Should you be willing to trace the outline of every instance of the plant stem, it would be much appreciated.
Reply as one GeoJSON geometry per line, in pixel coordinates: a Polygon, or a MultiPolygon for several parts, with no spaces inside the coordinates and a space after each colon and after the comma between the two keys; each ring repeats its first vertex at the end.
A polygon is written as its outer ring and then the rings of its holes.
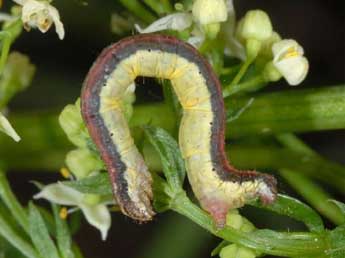
{"type": "Polygon", "coordinates": [[[304,256],[321,255],[325,250],[326,244],[323,238],[316,234],[312,233],[279,233],[268,230],[258,230],[251,233],[245,233],[231,227],[226,227],[220,230],[215,228],[212,220],[208,214],[190,201],[188,197],[183,193],[175,197],[171,207],[173,210],[190,219],[197,224],[213,234],[230,242],[245,246],[267,254],[283,256],[304,256]]]}
{"type": "MultiPolygon", "coordinates": [[[[252,96],[255,100],[238,119],[227,123],[226,138],[232,138],[250,135],[268,135],[274,133],[315,131],[333,129],[341,129],[345,128],[345,89],[343,85],[336,87],[324,87],[324,88],[288,91],[262,94],[252,96]]],[[[248,97],[230,98],[225,99],[226,110],[238,110],[245,106],[248,101],[248,97]]]]}
{"type": "Polygon", "coordinates": [[[280,173],[289,184],[299,193],[317,210],[322,214],[328,218],[333,222],[338,225],[345,223],[345,218],[339,210],[333,203],[329,202],[330,199],[332,199],[328,194],[302,174],[288,169],[281,169],[280,173]]]}
{"type": "Polygon", "coordinates": [[[172,11],[172,9],[169,0],[162,0],[158,1],[154,0],[144,0],[145,3],[153,10],[159,15],[167,14],[168,13],[172,11]]]}
{"type": "MultiPolygon", "coordinates": [[[[243,64],[241,65],[240,69],[230,84],[224,87],[223,92],[223,96],[224,98],[229,96],[229,95],[233,94],[234,89],[233,88],[237,85],[238,85],[242,78],[245,74],[249,67],[251,65],[255,58],[247,58],[243,64]]],[[[237,86],[236,88],[238,88],[237,86]]]]}
{"type": "Polygon", "coordinates": [[[156,20],[156,17],[149,12],[146,7],[142,5],[139,1],[135,0],[119,0],[124,7],[125,7],[132,13],[143,21],[148,24],[151,23],[156,20]]]}
{"type": "Polygon", "coordinates": [[[224,88],[223,93],[223,97],[226,98],[237,93],[242,92],[248,92],[255,91],[265,86],[266,86],[266,82],[263,77],[264,76],[259,75],[242,83],[235,84],[232,86],[231,87],[227,86],[224,88]]]}

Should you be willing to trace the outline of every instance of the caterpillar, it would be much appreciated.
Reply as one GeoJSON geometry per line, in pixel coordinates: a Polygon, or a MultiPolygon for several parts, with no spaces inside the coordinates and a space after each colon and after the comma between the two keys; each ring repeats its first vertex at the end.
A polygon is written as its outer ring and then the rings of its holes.
{"type": "Polygon", "coordinates": [[[185,162],[188,178],[193,191],[203,208],[210,213],[218,225],[224,225],[227,211],[232,208],[242,207],[248,200],[257,197],[266,204],[273,202],[276,196],[276,179],[272,176],[254,171],[239,171],[228,163],[224,149],[225,112],[220,83],[208,62],[190,45],[170,36],[163,35],[145,34],[126,38],[104,49],[91,68],[84,82],[81,95],[81,112],[91,137],[97,147],[109,173],[115,198],[124,214],[138,221],[146,221],[151,220],[155,213],[151,205],[152,195],[152,179],[142,156],[135,145],[123,112],[123,99],[128,88],[134,81],[137,76],[154,77],[158,78],[169,79],[183,109],[183,115],[179,130],[179,145],[185,162]]]}

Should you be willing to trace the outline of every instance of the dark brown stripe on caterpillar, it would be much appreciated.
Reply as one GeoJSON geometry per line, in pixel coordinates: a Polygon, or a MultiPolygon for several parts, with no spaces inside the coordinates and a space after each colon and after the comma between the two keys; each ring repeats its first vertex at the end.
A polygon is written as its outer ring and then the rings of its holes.
{"type": "Polygon", "coordinates": [[[224,223],[226,213],[229,208],[236,208],[241,206],[249,199],[259,196],[263,202],[270,203],[276,198],[276,180],[271,176],[253,171],[240,171],[229,165],[224,152],[224,129],[225,125],[224,110],[224,105],[219,81],[208,62],[191,46],[173,37],[158,35],[140,35],[124,39],[104,50],[91,68],[83,86],[82,95],[82,113],[91,137],[97,146],[110,174],[115,196],[123,212],[132,218],[143,221],[151,219],[154,213],[149,202],[152,198],[151,183],[151,177],[144,163],[143,159],[133,144],[121,108],[123,97],[127,88],[137,76],[159,77],[171,80],[172,84],[184,110],[184,114],[180,128],[180,147],[185,160],[189,179],[194,192],[204,208],[209,211],[219,224],[224,223]]]}

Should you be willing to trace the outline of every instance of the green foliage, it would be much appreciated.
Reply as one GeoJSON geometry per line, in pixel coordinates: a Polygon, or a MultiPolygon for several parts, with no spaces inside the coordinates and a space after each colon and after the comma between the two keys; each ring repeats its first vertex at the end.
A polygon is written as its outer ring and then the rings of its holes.
{"type": "MultiPolygon", "coordinates": [[[[250,221],[233,211],[228,214],[229,220],[223,229],[216,228],[211,217],[189,198],[183,187],[186,175],[184,163],[179,147],[174,138],[183,112],[175,94],[167,81],[160,82],[163,86],[165,103],[144,104],[135,108],[132,116],[134,96],[130,93],[126,98],[125,112],[137,142],[145,136],[153,150],[146,159],[158,160],[155,170],[162,170],[163,174],[153,173],[154,207],[157,212],[172,210],[191,220],[199,226],[222,240],[210,255],[218,255],[222,258],[252,258],[268,254],[289,257],[312,258],[345,258],[345,204],[336,200],[314,180],[334,188],[341,194],[345,193],[345,168],[319,155],[296,137],[293,133],[345,128],[344,112],[345,108],[345,96],[344,85],[308,89],[256,94],[259,90],[283,76],[276,68],[272,51],[272,34],[269,41],[255,42],[251,36],[246,39],[244,61],[224,55],[224,49],[239,39],[226,33],[227,28],[232,26],[231,35],[237,27],[232,23],[199,25],[193,18],[193,25],[182,31],[169,29],[165,32],[185,40],[191,39],[196,31],[205,37],[197,50],[206,57],[221,80],[225,99],[227,129],[226,139],[239,139],[237,144],[226,148],[231,154],[232,160],[244,167],[257,167],[277,171],[285,180],[311,207],[299,200],[286,195],[278,195],[277,201],[268,207],[254,201],[253,206],[303,222],[308,227],[309,232],[280,232],[269,229],[257,229],[250,221]],[[339,226],[333,229],[325,229],[322,216],[339,226]],[[264,140],[257,136],[268,136],[264,140]]],[[[78,246],[72,241],[71,235],[80,227],[80,212],[72,215],[72,230],[68,226],[68,222],[60,217],[59,206],[53,204],[51,212],[30,202],[28,208],[21,205],[12,191],[3,171],[0,170],[0,258],[83,258],[78,246]]],[[[38,118],[28,115],[14,119],[14,124],[28,140],[18,145],[10,145],[0,136],[0,144],[7,148],[0,148],[0,162],[7,164],[9,168],[32,169],[59,169],[65,158],[66,150],[70,148],[58,126],[56,113],[47,119],[45,114],[40,113],[38,118]]],[[[78,148],[67,155],[66,164],[77,178],[61,182],[86,195],[108,200],[112,193],[109,177],[105,172],[96,147],[90,138],[80,113],[80,100],[74,104],[66,106],[59,117],[59,122],[69,140],[78,148]]],[[[5,22],[0,33],[1,48],[0,63],[0,110],[4,110],[11,99],[30,85],[35,71],[35,66],[30,63],[29,58],[16,52],[10,52],[11,45],[22,32],[21,8],[15,8],[9,21],[5,22]]],[[[134,23],[146,26],[167,14],[175,14],[172,1],[140,0],[118,0],[128,13],[121,14],[121,21],[124,31],[130,31],[134,23]]],[[[174,7],[190,16],[193,1],[185,0],[174,7]]],[[[260,24],[261,18],[255,16],[259,21],[247,25],[259,33],[263,32],[260,24]]],[[[236,57],[241,56],[239,52],[233,51],[236,57]]],[[[277,34],[274,40],[281,41],[277,34]]],[[[174,26],[180,25],[176,20],[174,26]]]]}

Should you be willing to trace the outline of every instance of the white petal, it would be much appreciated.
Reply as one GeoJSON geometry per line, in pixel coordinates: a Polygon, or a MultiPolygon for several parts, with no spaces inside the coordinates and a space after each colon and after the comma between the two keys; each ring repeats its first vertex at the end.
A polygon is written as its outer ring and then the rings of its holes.
{"type": "Polygon", "coordinates": [[[295,40],[289,39],[286,39],[282,40],[273,44],[272,46],[272,50],[274,57],[274,62],[276,62],[283,58],[286,54],[287,53],[292,51],[296,51],[298,55],[302,55],[304,54],[304,50],[303,49],[295,40]]]}
{"type": "Polygon", "coordinates": [[[290,85],[294,86],[300,84],[305,78],[307,74],[309,69],[309,65],[308,61],[305,57],[301,56],[295,56],[297,57],[292,57],[284,59],[278,62],[274,62],[274,65],[284,77],[290,85]]]}
{"type": "Polygon", "coordinates": [[[1,131],[5,133],[9,136],[13,138],[16,142],[20,141],[21,138],[20,137],[13,128],[5,116],[3,116],[0,112],[0,131],[1,131]]]}
{"type": "Polygon", "coordinates": [[[109,229],[111,225],[111,218],[110,213],[107,207],[103,204],[99,204],[97,205],[91,206],[85,205],[81,205],[80,207],[84,214],[87,221],[93,226],[100,230],[103,242],[105,239],[106,241],[107,234],[109,229]]]}
{"type": "Polygon", "coordinates": [[[202,36],[193,36],[191,37],[186,41],[190,44],[197,48],[201,45],[204,40],[204,37],[202,36]]]}
{"type": "Polygon", "coordinates": [[[60,205],[73,205],[80,206],[83,200],[84,194],[76,190],[61,183],[56,183],[45,186],[39,193],[34,196],[35,199],[43,198],[60,205]]]}
{"type": "Polygon", "coordinates": [[[49,6],[49,12],[51,17],[53,21],[55,26],[56,32],[57,33],[60,40],[62,40],[64,38],[65,34],[63,23],[60,20],[60,18],[59,13],[55,7],[51,6],[49,6]]]}
{"type": "Polygon", "coordinates": [[[141,33],[150,33],[165,30],[174,30],[181,31],[191,26],[192,22],[192,17],[190,14],[181,12],[182,13],[177,13],[171,14],[161,18],[154,22],[146,28],[142,30],[136,23],[135,28],[141,33]]]}

